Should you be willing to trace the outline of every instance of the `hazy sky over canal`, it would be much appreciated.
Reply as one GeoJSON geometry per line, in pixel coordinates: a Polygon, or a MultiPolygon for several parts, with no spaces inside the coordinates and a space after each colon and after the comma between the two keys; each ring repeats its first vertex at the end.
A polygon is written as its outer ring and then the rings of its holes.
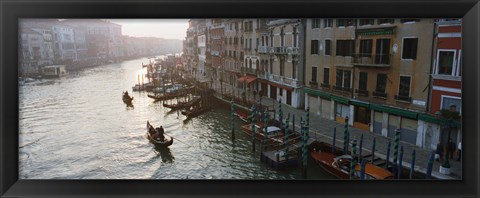
{"type": "Polygon", "coordinates": [[[117,24],[122,25],[122,34],[125,35],[137,37],[154,37],[170,39],[178,39],[182,40],[185,39],[186,33],[188,26],[188,19],[107,19],[110,21],[117,24]]]}

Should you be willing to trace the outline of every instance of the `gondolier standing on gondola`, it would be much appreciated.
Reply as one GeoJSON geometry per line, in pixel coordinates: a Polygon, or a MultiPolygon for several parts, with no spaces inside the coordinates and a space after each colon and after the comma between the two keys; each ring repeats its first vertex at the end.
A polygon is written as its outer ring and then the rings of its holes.
{"type": "Polygon", "coordinates": [[[164,141],[165,137],[164,136],[164,130],[162,126],[156,128],[157,134],[157,139],[161,141],[164,141]]]}

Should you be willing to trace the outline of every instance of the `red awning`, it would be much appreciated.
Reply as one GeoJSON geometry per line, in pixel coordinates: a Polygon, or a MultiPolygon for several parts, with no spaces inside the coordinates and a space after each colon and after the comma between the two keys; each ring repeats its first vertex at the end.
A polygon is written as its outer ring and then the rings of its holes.
{"type": "Polygon", "coordinates": [[[256,80],[257,78],[258,77],[250,76],[243,76],[239,78],[238,81],[238,82],[243,83],[247,82],[245,83],[249,84],[256,80]]]}

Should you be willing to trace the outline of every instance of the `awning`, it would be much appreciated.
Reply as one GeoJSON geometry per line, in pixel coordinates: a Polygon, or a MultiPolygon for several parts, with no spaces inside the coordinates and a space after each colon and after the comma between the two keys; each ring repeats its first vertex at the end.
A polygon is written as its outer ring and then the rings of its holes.
{"type": "Polygon", "coordinates": [[[306,87],[304,87],[305,94],[306,93],[313,95],[318,96],[322,98],[330,100],[330,98],[331,94],[326,92],[318,91],[320,90],[313,89],[306,87]]]}
{"type": "Polygon", "coordinates": [[[342,97],[334,95],[331,95],[331,99],[337,102],[342,103],[348,105],[349,103],[349,99],[347,98],[342,97]]]}
{"type": "Polygon", "coordinates": [[[370,108],[370,104],[365,102],[354,100],[350,100],[350,103],[353,105],[361,107],[370,108]]]}
{"type": "Polygon", "coordinates": [[[417,119],[418,113],[416,112],[412,112],[412,111],[395,108],[389,107],[383,105],[375,104],[370,104],[370,108],[376,111],[384,112],[392,114],[399,116],[415,119],[417,119]]]}
{"type": "Polygon", "coordinates": [[[269,84],[272,86],[284,89],[288,91],[293,91],[293,89],[294,88],[290,87],[276,83],[274,83],[270,81],[269,80],[269,84]]]}
{"type": "Polygon", "coordinates": [[[249,84],[257,79],[257,77],[251,76],[243,76],[239,78],[238,77],[238,82],[243,83],[247,82],[245,83],[249,84]]]}

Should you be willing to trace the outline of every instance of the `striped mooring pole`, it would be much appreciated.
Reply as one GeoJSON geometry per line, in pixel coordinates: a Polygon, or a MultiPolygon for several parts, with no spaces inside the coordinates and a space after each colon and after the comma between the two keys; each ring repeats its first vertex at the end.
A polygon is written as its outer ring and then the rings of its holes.
{"type": "Polygon", "coordinates": [[[336,137],[336,127],[334,127],[333,135],[332,144],[332,152],[335,156],[335,151],[336,137]]]}
{"type": "Polygon", "coordinates": [[[430,156],[428,162],[426,175],[426,179],[431,179],[431,176],[433,168],[434,158],[435,153],[433,150],[430,154],[430,156]]]}
{"type": "Polygon", "coordinates": [[[283,113],[281,103],[281,99],[279,99],[279,106],[278,104],[279,111],[279,115],[280,129],[283,129],[283,113]]]}
{"type": "Polygon", "coordinates": [[[415,163],[416,153],[414,149],[412,152],[412,159],[411,163],[410,174],[409,178],[412,179],[413,179],[414,169],[415,163]]]}
{"type": "Polygon", "coordinates": [[[376,145],[376,139],[374,136],[373,140],[372,149],[372,155],[371,162],[373,165],[375,158],[375,153],[376,147],[375,149],[376,145]]]}
{"type": "Polygon", "coordinates": [[[349,138],[348,127],[348,115],[345,120],[344,135],[344,154],[347,155],[348,153],[349,138]]]}
{"type": "Polygon", "coordinates": [[[393,171],[395,174],[396,170],[398,161],[398,150],[400,138],[400,129],[397,128],[395,131],[396,132],[395,135],[394,145],[393,162],[393,171]]]}
{"type": "Polygon", "coordinates": [[[400,152],[398,164],[397,177],[397,179],[401,179],[402,172],[402,168],[403,154],[404,150],[402,145],[400,148],[400,152]]]}
{"type": "Polygon", "coordinates": [[[306,125],[307,137],[309,137],[309,128],[310,118],[309,107],[307,107],[306,112],[306,125]]]}
{"type": "Polygon", "coordinates": [[[232,98],[231,105],[231,127],[232,125],[231,134],[231,138],[233,143],[235,139],[235,131],[234,127],[235,128],[234,120],[235,114],[234,116],[235,111],[235,107],[233,99],[232,98]]]}
{"type": "Polygon", "coordinates": [[[388,169],[389,165],[390,154],[391,142],[392,141],[389,141],[387,147],[386,160],[386,164],[385,169],[388,170],[389,168],[388,169]]]}
{"type": "Polygon", "coordinates": [[[252,107],[252,119],[251,123],[252,122],[251,126],[252,136],[252,151],[254,154],[255,150],[255,139],[256,133],[255,128],[256,122],[255,118],[256,110],[255,103],[252,107]]]}
{"type": "Polygon", "coordinates": [[[352,157],[350,167],[350,179],[354,179],[355,175],[355,170],[356,160],[354,156],[356,156],[356,150],[357,140],[355,139],[353,139],[351,143],[352,145],[352,157]]]}
{"type": "Polygon", "coordinates": [[[303,121],[302,124],[302,140],[303,140],[302,144],[302,148],[303,166],[303,170],[302,174],[304,179],[308,178],[307,177],[307,151],[308,153],[307,144],[307,131],[305,125],[305,121],[303,121]]]}

